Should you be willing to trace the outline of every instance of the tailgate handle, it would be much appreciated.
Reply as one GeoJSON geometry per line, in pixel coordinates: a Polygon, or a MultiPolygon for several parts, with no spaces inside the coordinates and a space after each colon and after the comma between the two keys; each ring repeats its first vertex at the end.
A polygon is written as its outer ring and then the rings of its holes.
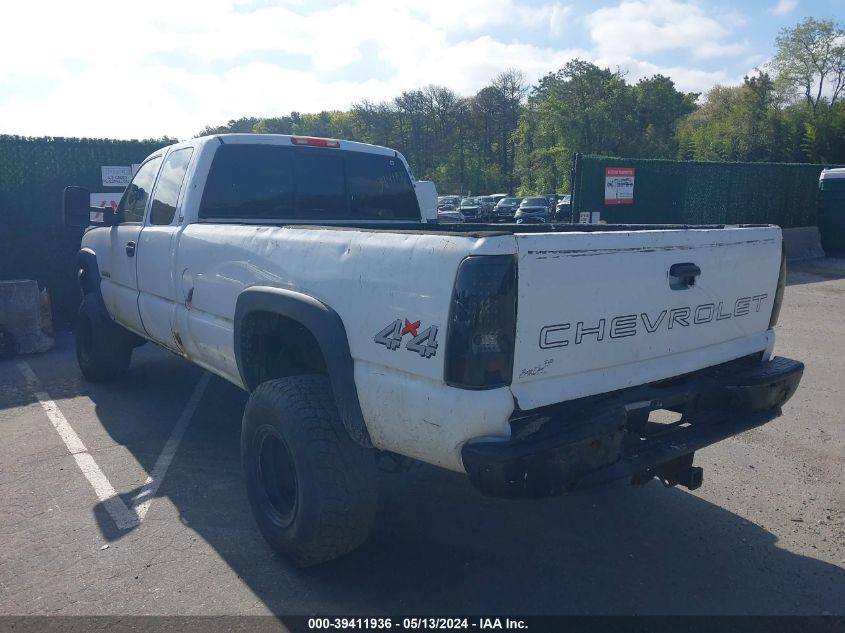
{"type": "Polygon", "coordinates": [[[671,266],[669,272],[669,281],[671,289],[681,289],[688,288],[694,285],[696,277],[702,273],[700,269],[695,263],[676,263],[671,266]]]}

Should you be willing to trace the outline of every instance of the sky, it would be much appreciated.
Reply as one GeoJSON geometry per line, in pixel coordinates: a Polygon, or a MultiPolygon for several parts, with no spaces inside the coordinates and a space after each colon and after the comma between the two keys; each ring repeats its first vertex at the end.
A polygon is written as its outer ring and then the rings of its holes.
{"type": "Polygon", "coordinates": [[[95,0],[60,1],[26,0],[4,4],[0,26],[0,134],[133,138],[192,137],[207,125],[219,125],[244,116],[266,117],[347,108],[361,100],[381,101],[429,84],[444,85],[465,96],[474,94],[505,68],[522,69],[530,84],[576,57],[626,72],[629,82],[658,73],[671,77],[682,91],[704,92],[716,84],[736,84],[770,59],[778,31],[810,16],[837,20],[845,17],[845,0],[754,0],[738,2],[687,0],[414,0],[349,0],[338,2],[319,0],[95,0]]]}

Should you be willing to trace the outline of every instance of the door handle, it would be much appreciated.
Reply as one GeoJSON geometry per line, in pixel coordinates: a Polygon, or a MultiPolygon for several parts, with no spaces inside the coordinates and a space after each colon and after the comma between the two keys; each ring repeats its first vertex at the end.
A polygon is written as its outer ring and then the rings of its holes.
{"type": "Polygon", "coordinates": [[[695,283],[695,278],[701,274],[701,269],[695,263],[676,263],[671,266],[669,272],[669,278],[670,288],[675,289],[682,289],[692,287],[695,283]]]}
{"type": "Polygon", "coordinates": [[[127,241],[125,249],[127,257],[134,257],[136,249],[136,242],[132,241],[127,241]]]}

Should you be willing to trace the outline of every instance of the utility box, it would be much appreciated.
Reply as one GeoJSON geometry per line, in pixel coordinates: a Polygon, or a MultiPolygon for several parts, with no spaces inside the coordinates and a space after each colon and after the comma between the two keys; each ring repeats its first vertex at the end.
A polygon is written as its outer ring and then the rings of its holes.
{"type": "Polygon", "coordinates": [[[35,280],[6,280],[0,282],[0,325],[14,336],[19,353],[35,353],[44,352],[53,347],[54,341],[52,337],[47,335],[44,330],[49,327],[43,314],[42,305],[42,295],[35,280]]]}
{"type": "Polygon", "coordinates": [[[421,212],[422,222],[437,222],[437,200],[438,196],[435,184],[431,181],[423,181],[419,180],[414,183],[417,197],[421,212]]]}
{"type": "Polygon", "coordinates": [[[837,250],[845,252],[845,168],[824,169],[819,176],[819,189],[820,201],[818,219],[822,245],[825,251],[837,250]]]}

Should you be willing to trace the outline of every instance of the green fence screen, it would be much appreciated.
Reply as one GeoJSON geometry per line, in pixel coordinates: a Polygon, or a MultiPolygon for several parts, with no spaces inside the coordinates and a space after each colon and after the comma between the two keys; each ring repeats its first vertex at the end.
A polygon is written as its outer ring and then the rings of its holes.
{"type": "MultiPolygon", "coordinates": [[[[772,223],[790,227],[816,224],[819,165],[789,164],[693,162],[615,158],[580,154],[574,176],[575,221],[581,211],[600,212],[602,220],[613,223],[772,223]],[[605,167],[631,167],[635,168],[633,204],[605,205],[605,167]]],[[[173,140],[127,141],[0,136],[0,279],[32,278],[48,289],[53,300],[55,320],[61,325],[71,322],[79,300],[74,261],[83,231],[64,227],[60,216],[62,190],[69,185],[81,185],[94,192],[120,193],[120,189],[102,186],[101,166],[127,166],[141,161],[151,152],[173,140]]]]}
{"type": "Polygon", "coordinates": [[[59,325],[70,323],[79,302],[79,296],[74,261],[79,248],[82,230],[64,227],[60,218],[62,191],[67,185],[81,185],[93,192],[113,192],[120,195],[120,188],[102,186],[101,166],[126,166],[140,162],[154,150],[171,142],[167,140],[143,141],[126,141],[0,136],[0,279],[28,278],[37,280],[42,288],[47,287],[53,301],[54,317],[59,325]]]}
{"type": "Polygon", "coordinates": [[[818,208],[818,178],[824,166],[809,164],[714,162],[631,159],[591,155],[576,155],[573,168],[574,219],[577,223],[580,212],[599,212],[601,220],[611,223],[712,224],[763,223],[777,224],[784,228],[816,225],[818,208]],[[633,202],[629,204],[610,204],[605,201],[607,167],[614,168],[625,167],[634,168],[633,202]]]}

